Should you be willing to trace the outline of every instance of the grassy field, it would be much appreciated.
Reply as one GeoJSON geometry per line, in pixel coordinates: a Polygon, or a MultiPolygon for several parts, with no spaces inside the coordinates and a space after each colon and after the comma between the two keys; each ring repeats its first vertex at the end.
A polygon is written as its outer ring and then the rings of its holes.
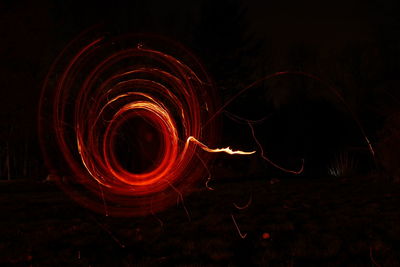
{"type": "Polygon", "coordinates": [[[159,214],[142,218],[112,218],[93,213],[78,206],[53,184],[22,181],[0,183],[0,266],[155,266],[164,265],[189,266],[400,266],[400,185],[378,177],[353,177],[346,179],[332,178],[310,179],[284,179],[276,183],[271,183],[269,178],[237,182],[222,182],[213,184],[215,191],[201,190],[185,198],[185,204],[190,214],[190,221],[182,206],[173,207],[159,214]],[[250,202],[247,209],[239,210],[232,204],[243,205],[250,202]],[[241,238],[233,220],[232,214],[241,232],[246,238],[241,238]]]}

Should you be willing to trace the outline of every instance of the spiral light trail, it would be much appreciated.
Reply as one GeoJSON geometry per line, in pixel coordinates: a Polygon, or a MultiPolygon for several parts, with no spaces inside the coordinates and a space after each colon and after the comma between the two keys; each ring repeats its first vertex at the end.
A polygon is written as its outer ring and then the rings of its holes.
{"type": "Polygon", "coordinates": [[[63,51],[54,64],[46,80],[41,98],[39,116],[39,128],[42,145],[49,166],[53,172],[64,176],[60,184],[73,198],[92,210],[116,216],[140,216],[159,211],[176,202],[177,192],[186,194],[197,181],[206,178],[205,167],[210,159],[210,154],[205,152],[222,152],[230,154],[251,154],[255,152],[235,151],[229,148],[210,149],[205,143],[211,146],[216,144],[216,136],[217,124],[202,128],[215,110],[215,97],[213,93],[213,83],[196,58],[178,44],[158,37],[141,35],[135,35],[119,37],[99,36],[88,41],[87,35],[82,35],[75,40],[63,51]],[[143,158],[148,160],[143,165],[143,158]],[[128,147],[133,143],[133,148],[128,147]]]}
{"type": "MultiPolygon", "coordinates": [[[[52,174],[63,178],[58,180],[59,184],[69,195],[87,208],[113,216],[141,216],[160,211],[176,203],[177,198],[183,203],[183,196],[191,192],[197,182],[203,180],[208,189],[213,190],[208,184],[211,178],[208,168],[213,153],[226,153],[232,155],[250,155],[257,151],[243,151],[227,148],[212,148],[218,145],[218,115],[241,94],[264,81],[283,75],[300,75],[319,81],[318,77],[303,72],[286,72],[274,73],[256,81],[241,90],[222,105],[217,104],[213,82],[197,59],[187,49],[176,43],[158,36],[142,35],[113,35],[107,32],[100,34],[87,31],[75,39],[62,51],[51,68],[44,84],[39,105],[39,135],[46,162],[52,174]]],[[[262,158],[275,167],[287,173],[300,174],[304,168],[304,160],[298,170],[291,170],[280,166],[266,157],[262,146],[256,137],[251,121],[245,120],[249,126],[262,158]]],[[[346,106],[358,125],[373,155],[374,151],[358,119],[335,88],[327,86],[346,106]]]]}

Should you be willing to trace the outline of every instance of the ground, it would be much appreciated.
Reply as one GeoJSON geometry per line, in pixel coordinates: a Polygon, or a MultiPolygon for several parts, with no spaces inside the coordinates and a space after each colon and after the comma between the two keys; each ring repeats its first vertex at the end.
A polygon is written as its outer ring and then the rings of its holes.
{"type": "Polygon", "coordinates": [[[185,198],[185,204],[190,214],[190,220],[181,205],[169,209],[161,213],[142,218],[112,218],[93,213],[81,207],[71,200],[52,183],[20,181],[0,183],[0,266],[155,266],[164,265],[187,266],[370,266],[400,266],[400,185],[382,177],[376,176],[343,178],[323,177],[316,179],[282,179],[271,182],[271,178],[213,183],[214,191],[200,190],[185,198]],[[242,206],[249,202],[249,206],[242,210],[235,208],[233,203],[242,206]],[[241,239],[240,234],[247,236],[241,239]]]}

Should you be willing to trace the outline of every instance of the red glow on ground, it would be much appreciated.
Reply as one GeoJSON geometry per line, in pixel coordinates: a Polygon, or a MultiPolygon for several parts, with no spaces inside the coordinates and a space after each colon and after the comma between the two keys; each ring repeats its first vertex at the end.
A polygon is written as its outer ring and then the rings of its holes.
{"type": "Polygon", "coordinates": [[[270,239],[270,234],[266,232],[262,234],[262,238],[265,239],[270,239]]]}

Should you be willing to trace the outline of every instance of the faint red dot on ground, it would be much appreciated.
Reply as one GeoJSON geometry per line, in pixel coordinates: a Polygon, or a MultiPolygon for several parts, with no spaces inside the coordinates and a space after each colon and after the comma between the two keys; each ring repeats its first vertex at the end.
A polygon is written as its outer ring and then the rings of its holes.
{"type": "Polygon", "coordinates": [[[265,239],[270,239],[270,234],[266,232],[262,234],[262,238],[265,239]]]}

